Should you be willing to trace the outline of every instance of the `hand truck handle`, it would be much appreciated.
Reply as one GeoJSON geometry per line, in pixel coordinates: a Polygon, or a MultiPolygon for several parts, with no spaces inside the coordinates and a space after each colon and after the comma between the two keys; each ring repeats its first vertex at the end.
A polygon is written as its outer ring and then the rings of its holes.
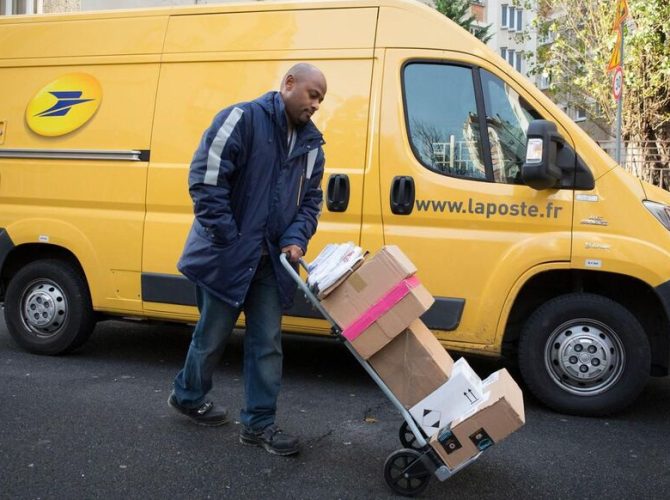
{"type": "MultiPolygon", "coordinates": [[[[311,303],[324,317],[331,325],[334,333],[339,337],[341,334],[341,329],[337,323],[328,313],[323,307],[318,299],[303,280],[298,273],[293,267],[288,260],[287,253],[280,253],[280,261],[282,265],[296,283],[305,296],[311,303]]],[[[308,267],[303,258],[300,258],[298,262],[304,268],[306,272],[309,272],[308,267]]]]}

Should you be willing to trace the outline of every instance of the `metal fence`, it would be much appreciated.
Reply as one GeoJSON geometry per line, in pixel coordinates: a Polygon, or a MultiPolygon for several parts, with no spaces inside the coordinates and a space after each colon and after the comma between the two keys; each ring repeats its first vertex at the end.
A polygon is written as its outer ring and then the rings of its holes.
{"type": "MultiPolygon", "coordinates": [[[[664,189],[670,190],[670,141],[639,141],[633,142],[623,142],[621,166],[639,178],[664,189]]],[[[610,156],[615,157],[616,146],[616,142],[612,140],[599,142],[599,144],[610,156]]]]}

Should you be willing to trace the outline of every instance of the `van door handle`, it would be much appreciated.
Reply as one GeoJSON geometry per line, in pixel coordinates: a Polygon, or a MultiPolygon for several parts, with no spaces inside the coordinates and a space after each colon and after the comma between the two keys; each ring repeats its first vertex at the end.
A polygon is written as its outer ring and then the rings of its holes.
{"type": "Polygon", "coordinates": [[[345,212],[348,206],[350,195],[350,185],[348,176],[345,174],[334,174],[329,177],[327,192],[327,207],[330,212],[345,212]]]}
{"type": "Polygon", "coordinates": [[[411,176],[396,176],[393,180],[391,187],[390,199],[391,209],[392,213],[399,215],[410,215],[413,209],[415,198],[415,187],[413,179],[411,176]]]}

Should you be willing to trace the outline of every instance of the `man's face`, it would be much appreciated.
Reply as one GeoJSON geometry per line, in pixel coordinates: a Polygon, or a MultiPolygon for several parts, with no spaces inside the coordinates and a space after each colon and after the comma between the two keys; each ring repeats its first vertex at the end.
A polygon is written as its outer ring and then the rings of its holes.
{"type": "Polygon", "coordinates": [[[290,75],[286,79],[284,91],[282,93],[287,115],[293,126],[300,126],[306,124],[318,109],[326,94],[326,84],[325,79],[321,73],[313,72],[308,74],[297,77],[290,75]]]}

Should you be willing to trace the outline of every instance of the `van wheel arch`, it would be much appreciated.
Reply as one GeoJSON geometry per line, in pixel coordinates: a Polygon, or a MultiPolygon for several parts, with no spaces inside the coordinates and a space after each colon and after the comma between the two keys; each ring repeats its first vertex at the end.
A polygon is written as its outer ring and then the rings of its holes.
{"type": "Polygon", "coordinates": [[[622,274],[581,270],[555,270],[540,273],[530,278],[523,286],[515,298],[513,306],[507,319],[502,346],[502,354],[509,362],[509,367],[516,368],[519,336],[526,320],[541,305],[560,295],[576,292],[581,292],[597,294],[615,301],[631,312],[642,325],[651,346],[651,376],[665,376],[669,374],[670,346],[670,319],[654,289],[643,281],[622,274]]]}
{"type": "Polygon", "coordinates": [[[55,259],[67,262],[76,268],[85,278],[88,283],[83,267],[76,255],[69,250],[63,247],[46,243],[26,243],[17,246],[12,249],[7,256],[0,270],[0,281],[2,285],[2,289],[6,291],[7,285],[13,276],[21,269],[33,261],[47,259],[55,259]]]}

